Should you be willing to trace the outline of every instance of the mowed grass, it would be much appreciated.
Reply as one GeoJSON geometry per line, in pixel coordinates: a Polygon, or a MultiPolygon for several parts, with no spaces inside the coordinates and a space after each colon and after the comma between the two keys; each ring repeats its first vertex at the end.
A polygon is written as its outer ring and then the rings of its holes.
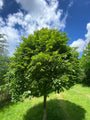
{"type": "MultiPolygon", "coordinates": [[[[90,87],[86,87],[79,84],[74,86],[69,90],[66,90],[63,92],[59,94],[51,93],[47,99],[47,120],[90,120],[90,87]]],[[[3,107],[0,107],[0,120],[42,120],[43,116],[43,97],[38,97],[40,98],[33,98],[30,100],[27,99],[23,102],[19,102],[15,104],[10,104],[3,107]]]]}

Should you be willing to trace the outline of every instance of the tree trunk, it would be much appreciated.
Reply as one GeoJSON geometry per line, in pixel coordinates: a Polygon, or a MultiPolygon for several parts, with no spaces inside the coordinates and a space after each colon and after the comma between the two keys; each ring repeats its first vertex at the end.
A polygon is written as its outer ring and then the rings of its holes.
{"type": "Polygon", "coordinates": [[[43,112],[43,120],[46,120],[46,95],[44,95],[44,99],[43,112]]]}

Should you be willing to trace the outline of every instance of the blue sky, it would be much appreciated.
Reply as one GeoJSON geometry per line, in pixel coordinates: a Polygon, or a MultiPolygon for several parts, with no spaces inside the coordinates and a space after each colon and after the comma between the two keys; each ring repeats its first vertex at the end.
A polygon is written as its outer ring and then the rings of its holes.
{"type": "Polygon", "coordinates": [[[79,47],[78,51],[81,53],[86,46],[90,40],[90,0],[0,0],[0,33],[4,33],[8,35],[8,38],[7,38],[9,46],[9,50],[10,56],[12,56],[14,51],[14,50],[18,44],[18,42],[21,42],[21,36],[28,36],[28,34],[33,34],[33,30],[34,31],[43,27],[53,28],[57,28],[61,31],[67,32],[68,33],[68,37],[70,37],[69,45],[72,47],[79,47]]]}

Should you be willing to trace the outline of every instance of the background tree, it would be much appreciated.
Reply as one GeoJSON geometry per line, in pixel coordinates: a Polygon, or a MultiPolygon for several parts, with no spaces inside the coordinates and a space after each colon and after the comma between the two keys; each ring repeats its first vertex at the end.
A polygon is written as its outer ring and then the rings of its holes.
{"type": "Polygon", "coordinates": [[[8,52],[6,51],[8,51],[7,48],[8,47],[7,44],[7,40],[5,38],[6,35],[4,34],[0,34],[0,104],[1,106],[4,102],[2,101],[6,101],[4,100],[8,99],[8,89],[6,88],[5,75],[6,74],[8,69],[8,65],[7,65],[9,62],[8,52]]]}
{"type": "Polygon", "coordinates": [[[11,58],[10,69],[8,73],[7,77],[9,81],[10,89],[12,93],[12,97],[14,98],[15,96],[18,100],[19,98],[18,96],[23,94],[26,91],[30,90],[32,95],[33,94],[36,92],[44,96],[44,113],[43,120],[46,120],[46,100],[47,96],[51,91],[55,91],[59,92],[64,90],[64,88],[69,89],[72,85],[76,83],[77,80],[79,80],[79,76],[78,78],[80,72],[79,70],[79,66],[78,53],[72,48],[67,45],[69,38],[67,38],[66,33],[62,33],[57,30],[51,29],[45,29],[43,28],[39,31],[35,31],[33,35],[29,35],[28,38],[24,37],[22,37],[23,42],[22,43],[21,42],[19,47],[17,47],[15,54],[14,52],[14,57],[11,58]]]}
{"type": "Polygon", "coordinates": [[[83,54],[81,59],[82,67],[84,71],[85,75],[83,82],[87,84],[88,85],[90,85],[90,42],[89,42],[85,50],[83,50],[83,54]]]}
{"type": "Polygon", "coordinates": [[[6,74],[8,66],[7,68],[7,64],[9,60],[8,58],[8,54],[7,50],[8,52],[7,47],[7,40],[5,38],[5,34],[0,34],[0,85],[4,84],[5,83],[4,78],[5,73],[6,74]]]}

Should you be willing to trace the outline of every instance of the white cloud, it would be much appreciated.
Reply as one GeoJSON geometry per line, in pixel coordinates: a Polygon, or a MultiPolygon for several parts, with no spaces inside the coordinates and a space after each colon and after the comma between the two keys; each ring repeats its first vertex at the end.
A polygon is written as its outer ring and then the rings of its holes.
{"type": "Polygon", "coordinates": [[[0,0],[0,9],[2,9],[3,5],[3,0],[0,0]]]}
{"type": "Polygon", "coordinates": [[[0,33],[4,33],[9,37],[7,38],[9,45],[9,49],[10,55],[11,57],[13,53],[15,48],[16,48],[16,45],[18,45],[18,41],[22,39],[19,38],[22,36],[28,36],[28,34],[33,34],[34,31],[42,28],[43,27],[54,28],[58,28],[59,30],[63,30],[65,28],[66,24],[66,19],[68,15],[68,13],[66,13],[66,14],[62,19],[63,10],[59,9],[58,8],[58,0],[48,0],[49,4],[44,0],[32,0],[34,1],[30,0],[16,0],[18,4],[19,2],[24,10],[25,9],[27,12],[27,14],[24,14],[24,13],[20,11],[16,13],[12,14],[10,14],[8,15],[6,20],[4,22],[2,18],[0,18],[0,33]]]}
{"type": "Polygon", "coordinates": [[[85,34],[86,40],[86,45],[89,41],[90,43],[90,23],[88,23],[87,26],[87,34],[85,34]]]}
{"type": "Polygon", "coordinates": [[[58,0],[50,0],[48,5],[47,2],[44,0],[37,0],[39,1],[35,0],[31,1],[33,0],[22,0],[24,1],[20,0],[16,0],[18,4],[19,3],[20,3],[23,9],[26,10],[31,17],[34,24],[36,23],[38,27],[39,26],[38,28],[47,27],[56,28],[63,29],[65,28],[65,24],[64,21],[65,23],[64,19],[63,21],[64,17],[61,21],[61,17],[63,13],[63,10],[57,9],[58,7],[58,0]]]}
{"type": "Polygon", "coordinates": [[[83,49],[85,49],[87,45],[90,41],[90,23],[88,23],[86,28],[87,30],[87,34],[85,34],[85,38],[87,38],[85,40],[81,39],[79,39],[75,41],[73,41],[73,43],[69,46],[74,47],[80,47],[76,50],[78,50],[78,52],[83,52],[83,49]]]}
{"type": "Polygon", "coordinates": [[[8,16],[7,22],[8,26],[15,27],[16,24],[23,25],[24,16],[22,12],[18,12],[12,15],[10,13],[8,16]]]}
{"type": "Polygon", "coordinates": [[[17,30],[11,27],[7,26],[4,26],[6,27],[2,27],[0,30],[0,33],[3,33],[7,35],[7,39],[6,37],[9,47],[8,46],[9,51],[9,55],[12,56],[13,53],[15,48],[16,48],[16,44],[17,46],[20,38],[19,34],[17,30]]]}
{"type": "Polygon", "coordinates": [[[2,17],[0,17],[0,27],[3,27],[5,24],[5,22],[4,22],[2,17]]]}
{"type": "Polygon", "coordinates": [[[81,39],[79,39],[75,41],[69,46],[74,47],[80,47],[76,50],[78,50],[78,52],[82,52],[84,48],[85,44],[85,41],[81,39]]]}
{"type": "Polygon", "coordinates": [[[45,14],[46,15],[46,12],[48,14],[48,11],[47,10],[50,9],[51,7],[53,7],[53,9],[56,9],[57,8],[58,2],[57,0],[50,0],[48,1],[49,2],[49,5],[47,4],[46,0],[24,0],[22,1],[22,0],[16,0],[17,3],[20,3],[23,9],[25,10],[31,14],[34,14],[36,16],[37,15],[38,16],[38,15],[42,15],[43,14],[43,15],[45,14]],[[43,13],[44,13],[44,14],[43,13]]]}
{"type": "Polygon", "coordinates": [[[15,48],[16,48],[16,44],[17,46],[20,39],[20,35],[18,30],[11,26],[7,25],[8,24],[4,22],[2,18],[0,18],[0,33],[2,34],[6,34],[7,35],[6,40],[7,38],[9,52],[10,56],[12,56],[15,48]]]}

